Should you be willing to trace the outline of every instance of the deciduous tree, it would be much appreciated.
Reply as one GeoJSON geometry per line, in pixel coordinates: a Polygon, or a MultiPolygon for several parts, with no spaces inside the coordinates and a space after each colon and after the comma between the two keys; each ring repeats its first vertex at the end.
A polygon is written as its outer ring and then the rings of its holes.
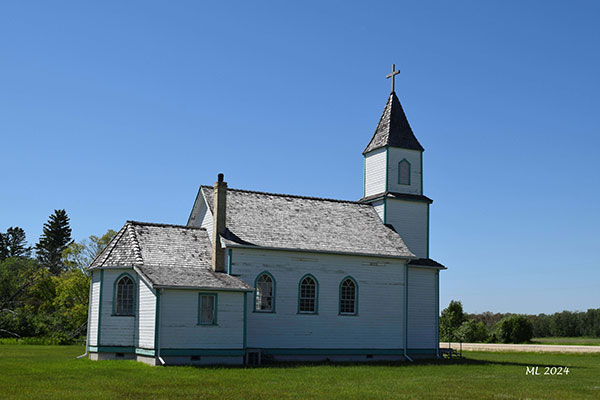
{"type": "Polygon", "coordinates": [[[442,311],[440,319],[440,335],[442,340],[451,340],[454,336],[455,332],[467,319],[463,309],[462,303],[459,301],[452,300],[447,308],[442,311]]]}

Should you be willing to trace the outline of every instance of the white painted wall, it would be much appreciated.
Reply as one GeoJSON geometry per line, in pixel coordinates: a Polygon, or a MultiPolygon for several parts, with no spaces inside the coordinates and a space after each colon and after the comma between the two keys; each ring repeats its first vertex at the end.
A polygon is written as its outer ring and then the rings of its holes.
{"type": "Polygon", "coordinates": [[[98,320],[100,289],[100,276],[101,272],[98,270],[92,272],[91,277],[91,297],[89,301],[91,302],[90,309],[89,322],[89,333],[88,346],[97,346],[98,344],[97,340],[98,336],[97,334],[98,330],[98,320]]]}
{"type": "Polygon", "coordinates": [[[424,258],[428,256],[427,252],[428,234],[428,203],[417,202],[388,198],[385,205],[386,209],[386,223],[391,224],[402,238],[407,246],[416,256],[424,258]]]}
{"type": "MultiPolygon", "coordinates": [[[[114,286],[115,281],[122,273],[127,272],[135,279],[137,275],[132,269],[104,269],[102,288],[101,327],[100,346],[135,346],[136,342],[136,316],[113,316],[114,286]]],[[[136,294],[139,289],[139,285],[136,286],[136,294]]]]}
{"type": "Polygon", "coordinates": [[[190,219],[188,222],[188,226],[199,227],[205,228],[212,243],[213,223],[213,216],[208,207],[201,193],[200,193],[197,201],[191,214],[190,219]]]}
{"type": "Polygon", "coordinates": [[[154,290],[149,287],[141,277],[139,280],[138,303],[138,311],[137,315],[138,321],[138,340],[137,347],[147,349],[154,349],[155,320],[156,300],[156,296],[154,290]]]}
{"type": "Polygon", "coordinates": [[[421,159],[421,151],[396,148],[389,147],[388,153],[388,191],[395,192],[413,194],[422,194],[421,179],[422,170],[421,159]],[[403,185],[398,183],[398,163],[405,158],[411,164],[411,174],[410,185],[403,185]]]}
{"type": "Polygon", "coordinates": [[[368,153],[365,157],[365,197],[381,193],[386,191],[385,178],[386,180],[386,148],[381,148],[368,153]]]}
{"type": "Polygon", "coordinates": [[[438,344],[437,339],[437,299],[436,276],[436,270],[421,268],[409,268],[408,275],[409,298],[408,305],[408,349],[430,349],[437,348],[438,344]]]}
{"type": "Polygon", "coordinates": [[[245,249],[233,249],[233,260],[232,271],[253,287],[258,274],[265,270],[271,273],[276,281],[275,313],[253,312],[254,302],[252,295],[248,294],[247,315],[247,346],[259,348],[313,348],[398,349],[403,348],[404,264],[401,260],[326,254],[245,249]],[[298,282],[305,273],[312,273],[319,282],[318,315],[298,314],[298,282]],[[339,284],[348,275],[352,276],[359,284],[358,305],[358,316],[339,316],[339,284]]]}
{"type": "Polygon", "coordinates": [[[219,292],[187,290],[177,290],[163,289],[160,296],[160,328],[159,337],[161,349],[189,349],[193,348],[208,349],[243,349],[243,292],[219,292]],[[217,325],[198,325],[199,293],[217,293],[217,325]]]}
{"type": "Polygon", "coordinates": [[[379,216],[382,222],[384,221],[384,201],[382,200],[378,200],[378,201],[371,203],[375,210],[379,216]]]}

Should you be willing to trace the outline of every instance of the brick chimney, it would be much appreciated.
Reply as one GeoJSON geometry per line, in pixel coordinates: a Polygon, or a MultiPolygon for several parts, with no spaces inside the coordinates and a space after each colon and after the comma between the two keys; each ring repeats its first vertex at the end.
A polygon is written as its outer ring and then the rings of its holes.
{"type": "Polygon", "coordinates": [[[227,184],[224,180],[224,175],[221,173],[218,174],[218,180],[214,185],[213,208],[213,225],[212,258],[212,269],[216,272],[225,272],[225,251],[221,246],[220,237],[225,233],[226,223],[226,206],[227,184]]]}

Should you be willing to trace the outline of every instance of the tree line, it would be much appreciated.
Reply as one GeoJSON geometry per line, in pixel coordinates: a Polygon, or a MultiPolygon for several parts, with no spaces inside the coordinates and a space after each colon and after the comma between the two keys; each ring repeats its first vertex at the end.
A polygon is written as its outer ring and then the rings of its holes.
{"type": "Polygon", "coordinates": [[[45,338],[54,343],[66,343],[85,335],[86,331],[90,279],[86,269],[89,264],[117,233],[111,229],[101,237],[93,236],[80,242],[72,241],[70,220],[65,210],[60,209],[53,212],[43,227],[43,232],[38,242],[33,246],[28,245],[25,231],[19,227],[9,227],[5,233],[0,232],[0,337],[27,338],[33,337],[45,338]]]}
{"type": "Polygon", "coordinates": [[[440,340],[447,341],[480,342],[495,343],[499,342],[506,343],[523,343],[530,342],[533,337],[579,337],[583,336],[600,337],[600,309],[589,309],[585,312],[578,312],[564,311],[551,314],[526,315],[520,314],[486,312],[478,314],[468,314],[464,312],[461,301],[452,300],[447,308],[442,311],[440,318],[440,340]]]}

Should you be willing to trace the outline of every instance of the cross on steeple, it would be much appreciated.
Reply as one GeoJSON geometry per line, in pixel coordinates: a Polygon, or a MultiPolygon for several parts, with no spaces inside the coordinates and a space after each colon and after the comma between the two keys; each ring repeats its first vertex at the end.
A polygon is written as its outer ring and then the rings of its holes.
{"type": "Polygon", "coordinates": [[[391,78],[392,85],[391,88],[392,88],[391,91],[392,93],[395,92],[395,75],[399,74],[400,72],[400,70],[395,71],[395,64],[392,64],[392,73],[391,73],[387,75],[386,76],[387,79],[391,78]]]}

